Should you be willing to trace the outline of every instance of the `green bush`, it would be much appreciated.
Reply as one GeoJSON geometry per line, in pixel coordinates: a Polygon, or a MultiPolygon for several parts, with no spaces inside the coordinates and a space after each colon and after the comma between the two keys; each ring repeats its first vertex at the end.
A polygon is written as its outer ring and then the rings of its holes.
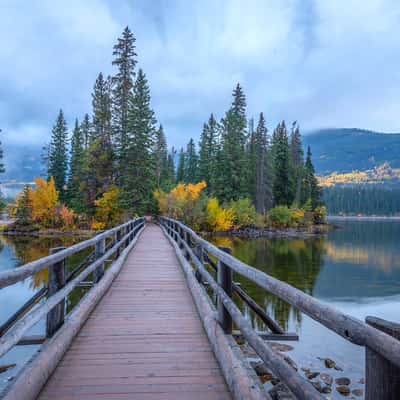
{"type": "Polygon", "coordinates": [[[234,215],[234,227],[239,228],[254,224],[256,224],[258,220],[256,210],[254,206],[251,202],[249,198],[242,198],[235,201],[230,201],[226,208],[231,209],[234,215]]]}
{"type": "Polygon", "coordinates": [[[289,227],[291,223],[291,210],[286,206],[275,206],[274,208],[270,209],[268,215],[268,219],[270,223],[273,227],[277,227],[281,228],[285,227],[289,227]]]}

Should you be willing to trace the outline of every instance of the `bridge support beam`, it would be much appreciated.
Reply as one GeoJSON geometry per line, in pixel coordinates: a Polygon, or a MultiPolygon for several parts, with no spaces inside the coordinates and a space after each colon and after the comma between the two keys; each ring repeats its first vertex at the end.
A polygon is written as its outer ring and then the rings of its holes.
{"type": "MultiPolygon", "coordinates": [[[[65,259],[64,259],[48,267],[48,290],[47,294],[49,298],[50,297],[66,285],[66,263],[65,259]]],[[[55,332],[59,329],[64,322],[65,312],[65,298],[47,314],[46,323],[46,336],[49,338],[53,336],[55,332]]],[[[59,247],[57,248],[50,249],[50,255],[54,254],[60,251],[65,249],[65,247],[59,247]]]]}
{"type": "MultiPolygon", "coordinates": [[[[97,259],[101,257],[105,252],[105,239],[103,239],[96,243],[95,248],[95,259],[97,259]]],[[[99,267],[94,270],[93,275],[93,279],[94,283],[98,283],[104,274],[104,263],[102,263],[99,267]]]]}
{"type": "MultiPolygon", "coordinates": [[[[231,268],[230,268],[222,262],[218,260],[218,273],[217,271],[218,278],[218,282],[219,286],[223,289],[230,298],[232,298],[232,286],[233,274],[231,268]]],[[[222,328],[225,334],[232,334],[232,318],[230,314],[226,309],[219,298],[218,300],[218,309],[219,321],[222,328]]],[[[220,249],[226,253],[231,254],[232,252],[231,248],[221,246],[220,249]]]]}
{"type": "MultiPolygon", "coordinates": [[[[366,347],[366,387],[365,400],[393,400],[400,399],[400,368],[396,366],[376,352],[368,347],[366,347]]],[[[379,318],[371,317],[366,317],[366,323],[371,326],[399,340],[400,340],[400,324],[387,321],[379,318]]]]}

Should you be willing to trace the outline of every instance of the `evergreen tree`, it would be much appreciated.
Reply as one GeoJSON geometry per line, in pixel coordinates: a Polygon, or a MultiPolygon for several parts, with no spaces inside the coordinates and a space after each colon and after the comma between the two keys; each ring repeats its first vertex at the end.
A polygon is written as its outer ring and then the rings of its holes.
{"type": "Polygon", "coordinates": [[[20,199],[19,199],[16,212],[16,222],[17,226],[28,226],[32,224],[32,206],[31,193],[31,189],[29,185],[25,185],[20,199]]]}
{"type": "Polygon", "coordinates": [[[120,180],[122,195],[122,205],[129,210],[138,213],[143,213],[147,211],[152,200],[152,193],[155,185],[154,170],[154,158],[151,151],[154,144],[155,134],[155,121],[154,113],[150,105],[150,91],[147,80],[143,71],[139,69],[131,98],[128,119],[128,140],[126,144],[127,159],[125,164],[120,166],[120,180]]]}
{"type": "Polygon", "coordinates": [[[301,191],[302,179],[304,162],[303,155],[304,157],[299,126],[295,121],[292,126],[290,141],[291,167],[292,178],[294,190],[294,200],[298,205],[301,200],[301,191]]]}
{"type": "Polygon", "coordinates": [[[286,126],[283,120],[274,131],[272,145],[273,167],[273,189],[274,201],[276,205],[290,205],[293,200],[293,191],[290,173],[290,155],[287,130],[286,131],[286,126]]]}
{"type": "Polygon", "coordinates": [[[111,78],[104,79],[102,73],[99,73],[98,77],[95,82],[92,95],[93,118],[92,123],[93,130],[92,135],[89,135],[89,144],[94,140],[107,136],[111,144],[111,134],[112,136],[111,127],[111,78]]]}
{"type": "Polygon", "coordinates": [[[156,136],[154,148],[155,168],[155,172],[157,188],[158,187],[165,189],[165,184],[168,179],[168,157],[167,144],[164,132],[162,125],[161,124],[156,132],[156,136]]]}
{"type": "Polygon", "coordinates": [[[112,79],[113,88],[112,93],[113,106],[112,111],[112,118],[118,157],[119,165],[124,165],[128,156],[127,153],[127,148],[129,125],[129,110],[135,75],[134,69],[136,64],[135,42],[136,40],[133,34],[128,27],[126,27],[114,48],[113,53],[114,58],[112,65],[116,66],[118,71],[112,79]]]}
{"type": "Polygon", "coordinates": [[[175,173],[175,164],[174,160],[175,160],[176,151],[173,147],[168,155],[167,160],[167,174],[165,186],[169,191],[174,185],[176,180],[175,173]]]}
{"type": "Polygon", "coordinates": [[[179,154],[176,178],[176,183],[180,183],[184,182],[185,166],[185,153],[183,148],[182,147],[179,153],[179,154]]]}
{"type": "Polygon", "coordinates": [[[199,145],[198,175],[198,180],[207,182],[207,192],[210,193],[212,192],[212,177],[213,171],[215,167],[215,161],[217,146],[217,135],[218,129],[217,122],[211,113],[208,123],[204,124],[199,145]]]}
{"type": "Polygon", "coordinates": [[[80,127],[82,135],[84,149],[87,149],[89,145],[91,138],[90,140],[91,134],[91,126],[89,114],[86,113],[84,116],[83,120],[80,127]]]}
{"type": "Polygon", "coordinates": [[[218,164],[217,175],[214,179],[216,184],[215,191],[221,201],[228,201],[232,199],[236,199],[248,196],[247,169],[247,161],[245,147],[247,136],[246,128],[247,124],[245,112],[246,106],[245,96],[242,89],[238,83],[233,92],[233,100],[230,108],[221,122],[221,144],[218,164]]]}
{"type": "Polygon", "coordinates": [[[81,128],[77,119],[76,119],[71,141],[70,162],[68,181],[66,199],[69,206],[74,210],[78,212],[84,211],[82,191],[81,185],[83,177],[84,155],[84,139],[81,128]]]}
{"type": "Polygon", "coordinates": [[[113,184],[114,166],[114,153],[112,144],[111,115],[110,78],[104,80],[102,74],[99,74],[94,86],[92,97],[92,107],[93,107],[91,128],[89,138],[88,147],[85,152],[85,160],[83,168],[84,182],[82,186],[84,202],[89,214],[93,216],[94,210],[94,202],[113,184]]]}
{"type": "Polygon", "coordinates": [[[66,122],[62,110],[60,110],[52,131],[52,135],[50,144],[48,177],[53,177],[55,182],[56,188],[59,193],[61,201],[64,199],[64,189],[66,182],[68,162],[67,150],[68,140],[68,131],[66,122]]]}
{"type": "Polygon", "coordinates": [[[194,140],[191,138],[187,146],[187,148],[185,158],[184,179],[185,183],[196,183],[197,181],[197,177],[198,157],[196,151],[194,140]]]}
{"type": "Polygon", "coordinates": [[[269,159],[267,152],[268,142],[267,130],[263,113],[260,113],[259,119],[256,131],[255,130],[253,143],[255,159],[255,206],[258,213],[265,213],[266,210],[272,206],[272,192],[269,159]]]}
{"type": "Polygon", "coordinates": [[[315,175],[315,170],[312,161],[312,156],[310,146],[308,146],[307,151],[306,161],[304,165],[303,181],[302,186],[302,204],[310,203],[312,209],[314,209],[321,204],[322,195],[322,191],[318,183],[318,181],[315,175]]]}

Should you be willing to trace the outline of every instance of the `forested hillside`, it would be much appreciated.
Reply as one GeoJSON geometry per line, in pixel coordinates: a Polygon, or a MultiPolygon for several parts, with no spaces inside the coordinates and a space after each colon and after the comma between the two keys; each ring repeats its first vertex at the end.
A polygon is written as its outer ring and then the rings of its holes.
{"type": "Polygon", "coordinates": [[[313,150],[315,168],[318,174],[324,174],[334,172],[350,172],[354,170],[364,170],[371,169],[385,162],[389,163],[392,168],[400,168],[400,134],[387,134],[359,129],[324,129],[313,132],[304,136],[303,141],[306,146],[310,145],[313,150]]]}

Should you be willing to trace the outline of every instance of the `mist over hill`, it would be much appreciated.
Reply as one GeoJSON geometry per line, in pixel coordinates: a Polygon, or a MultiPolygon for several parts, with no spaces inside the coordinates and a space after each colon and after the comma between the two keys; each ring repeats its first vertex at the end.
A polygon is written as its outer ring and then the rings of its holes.
{"type": "Polygon", "coordinates": [[[388,162],[392,168],[400,168],[400,133],[394,133],[389,134],[360,129],[350,128],[342,129],[323,129],[315,131],[303,136],[303,143],[305,147],[310,145],[313,155],[313,160],[316,171],[320,174],[326,174],[334,171],[341,172],[349,172],[355,170],[364,170],[371,169],[386,162],[388,162]]]}

